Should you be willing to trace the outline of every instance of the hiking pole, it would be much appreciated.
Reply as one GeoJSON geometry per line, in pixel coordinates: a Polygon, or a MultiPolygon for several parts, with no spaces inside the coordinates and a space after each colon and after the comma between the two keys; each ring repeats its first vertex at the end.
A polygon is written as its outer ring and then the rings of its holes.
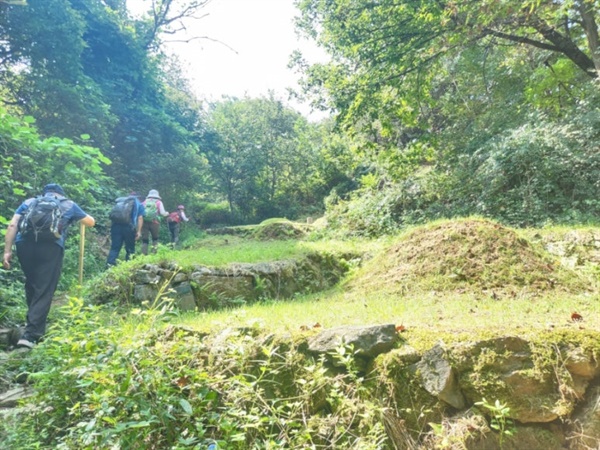
{"type": "Polygon", "coordinates": [[[86,228],[84,224],[80,222],[80,242],[79,265],[79,285],[82,286],[83,278],[83,266],[84,259],[85,237],[85,228],[86,228]]]}

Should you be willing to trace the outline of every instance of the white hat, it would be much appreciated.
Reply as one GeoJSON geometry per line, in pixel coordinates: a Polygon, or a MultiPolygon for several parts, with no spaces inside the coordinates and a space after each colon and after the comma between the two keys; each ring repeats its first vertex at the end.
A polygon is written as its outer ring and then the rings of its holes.
{"type": "Polygon", "coordinates": [[[158,191],[154,189],[153,189],[151,190],[150,190],[147,196],[147,198],[154,198],[161,199],[161,198],[158,191]]]}

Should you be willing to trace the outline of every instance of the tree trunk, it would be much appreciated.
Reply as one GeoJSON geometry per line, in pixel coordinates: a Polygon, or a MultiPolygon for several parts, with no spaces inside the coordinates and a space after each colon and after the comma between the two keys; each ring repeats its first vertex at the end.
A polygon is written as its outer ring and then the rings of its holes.
{"type": "Polygon", "coordinates": [[[588,40],[588,45],[596,71],[596,74],[600,73],[600,55],[598,47],[599,43],[598,27],[594,16],[594,12],[591,5],[586,5],[584,0],[578,0],[577,6],[582,19],[582,24],[588,40]]]}
{"type": "Polygon", "coordinates": [[[577,47],[577,45],[570,39],[559,32],[553,27],[538,18],[530,21],[531,26],[538,31],[541,35],[555,46],[557,51],[561,53],[571,60],[587,74],[593,78],[597,78],[598,76],[593,60],[577,47]]]}

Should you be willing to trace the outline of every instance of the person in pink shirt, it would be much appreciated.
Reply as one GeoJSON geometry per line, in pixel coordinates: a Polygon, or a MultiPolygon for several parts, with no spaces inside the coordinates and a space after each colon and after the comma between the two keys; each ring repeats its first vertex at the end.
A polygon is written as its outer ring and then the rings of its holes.
{"type": "Polygon", "coordinates": [[[174,248],[176,246],[179,240],[180,227],[181,222],[188,222],[189,220],[185,213],[185,209],[184,205],[178,205],[177,211],[170,213],[167,219],[169,229],[171,237],[171,244],[174,248]]]}
{"type": "Polygon", "coordinates": [[[148,194],[145,201],[142,203],[145,209],[144,221],[141,232],[142,244],[142,253],[147,256],[148,252],[149,236],[152,236],[152,252],[155,253],[158,245],[160,224],[160,218],[168,216],[169,214],[165,209],[158,191],[154,189],[151,189],[148,194]]]}

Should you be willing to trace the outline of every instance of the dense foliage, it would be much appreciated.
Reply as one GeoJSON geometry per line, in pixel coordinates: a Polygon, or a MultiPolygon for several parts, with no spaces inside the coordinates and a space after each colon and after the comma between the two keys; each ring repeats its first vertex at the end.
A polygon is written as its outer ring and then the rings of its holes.
{"type": "Polygon", "coordinates": [[[319,132],[319,127],[312,125],[298,113],[288,108],[271,95],[267,98],[249,99],[228,99],[214,105],[210,111],[204,148],[214,178],[220,191],[224,194],[232,212],[239,213],[239,220],[256,222],[271,217],[297,217],[303,214],[310,214],[321,209],[319,204],[324,195],[338,182],[339,174],[343,172],[327,156],[325,143],[329,139],[319,132]]]}
{"type": "MultiPolygon", "coordinates": [[[[2,38],[2,58],[0,65],[4,101],[15,110],[36,117],[38,129],[46,136],[62,136],[74,138],[87,133],[90,142],[114,162],[106,172],[115,179],[120,189],[146,191],[151,188],[174,191],[174,197],[197,186],[203,167],[195,136],[200,126],[200,105],[190,93],[179,70],[159,50],[159,32],[172,23],[161,12],[134,20],[128,15],[124,1],[100,2],[93,0],[30,0],[26,6],[0,6],[0,34],[2,38]],[[181,161],[177,166],[167,163],[173,159],[181,161]]],[[[156,7],[170,9],[171,0],[154,3],[156,7]]],[[[203,4],[196,1],[187,14],[191,14],[203,4]]]]}
{"type": "MultiPolygon", "coordinates": [[[[305,92],[316,103],[337,113],[337,125],[310,123],[271,94],[260,99],[224,99],[205,108],[193,95],[176,62],[161,50],[164,37],[178,32],[207,2],[164,0],[153,2],[147,14],[131,16],[124,1],[64,0],[31,0],[25,5],[0,4],[0,32],[2,38],[0,73],[4,103],[14,117],[32,116],[42,140],[56,136],[96,147],[113,162],[103,168],[115,184],[96,178],[109,192],[94,196],[104,201],[118,191],[160,189],[168,208],[180,203],[192,205],[200,223],[250,223],[273,217],[317,216],[327,206],[331,221],[370,235],[389,232],[407,224],[439,217],[480,214],[518,225],[590,220],[600,212],[596,201],[598,116],[596,75],[598,38],[596,2],[576,0],[558,3],[511,0],[503,3],[462,1],[443,3],[299,0],[298,28],[317,40],[331,55],[331,63],[308,66],[298,54],[295,61],[305,76],[305,92]],[[229,209],[215,214],[224,201],[229,209]]],[[[83,182],[81,192],[93,193],[83,182]]]]}
{"type": "Polygon", "coordinates": [[[324,162],[322,148],[327,146],[329,136],[271,95],[261,99],[229,99],[211,106],[207,111],[191,90],[176,61],[162,51],[163,40],[184,27],[207,2],[203,0],[163,0],[152,2],[146,15],[133,16],[127,11],[125,1],[100,2],[96,0],[31,0],[25,5],[0,5],[0,77],[4,102],[16,116],[27,115],[35,118],[38,132],[43,136],[61,136],[79,142],[82,135],[113,162],[104,170],[114,181],[114,187],[103,200],[133,190],[145,193],[151,188],[160,190],[169,210],[179,203],[191,204],[199,217],[207,205],[227,201],[229,205],[228,220],[234,222],[255,222],[274,215],[293,217],[322,211],[322,199],[346,172],[337,161],[324,162]]]}
{"type": "Polygon", "coordinates": [[[336,223],[350,225],[360,221],[353,231],[360,234],[378,234],[403,225],[442,216],[452,216],[478,213],[518,225],[595,219],[600,211],[597,204],[598,95],[597,76],[597,1],[542,2],[513,0],[502,2],[449,2],[305,0],[296,2],[303,13],[298,26],[315,39],[331,54],[331,63],[308,66],[298,55],[295,61],[305,74],[305,89],[320,106],[336,111],[340,127],[360,142],[358,152],[371,168],[361,190],[351,196],[351,203],[331,201],[330,216],[336,223]]]}
{"type": "Polygon", "coordinates": [[[259,328],[240,334],[234,333],[222,340],[219,351],[203,341],[203,335],[177,326],[163,327],[174,313],[160,301],[147,310],[136,310],[124,322],[115,315],[110,320],[122,327],[133,327],[129,336],[106,324],[107,312],[97,307],[84,306],[80,299],[73,299],[63,313],[59,330],[44,345],[45,350],[24,362],[22,370],[36,372],[31,375],[39,387],[37,403],[17,429],[9,418],[0,425],[3,444],[12,448],[56,448],[60,449],[127,448],[153,449],[180,448],[205,449],[214,442],[218,448],[236,449],[281,448],[344,448],[379,449],[387,439],[381,420],[384,408],[366,395],[365,381],[360,377],[350,349],[343,346],[332,356],[346,372],[330,373],[323,358],[307,363],[299,348],[261,336],[259,328]],[[313,413],[330,405],[326,413],[313,413]]]}
{"type": "Polygon", "coordinates": [[[82,135],[76,143],[70,139],[54,137],[42,138],[36,129],[35,120],[29,116],[22,118],[9,114],[5,109],[0,107],[0,159],[2,163],[2,169],[0,173],[0,205],[1,209],[0,221],[5,224],[23,198],[39,194],[44,185],[50,180],[62,184],[66,192],[87,208],[93,210],[98,207],[97,198],[102,197],[110,186],[110,181],[103,171],[111,162],[96,148],[84,144],[90,136],[82,135]]]}

